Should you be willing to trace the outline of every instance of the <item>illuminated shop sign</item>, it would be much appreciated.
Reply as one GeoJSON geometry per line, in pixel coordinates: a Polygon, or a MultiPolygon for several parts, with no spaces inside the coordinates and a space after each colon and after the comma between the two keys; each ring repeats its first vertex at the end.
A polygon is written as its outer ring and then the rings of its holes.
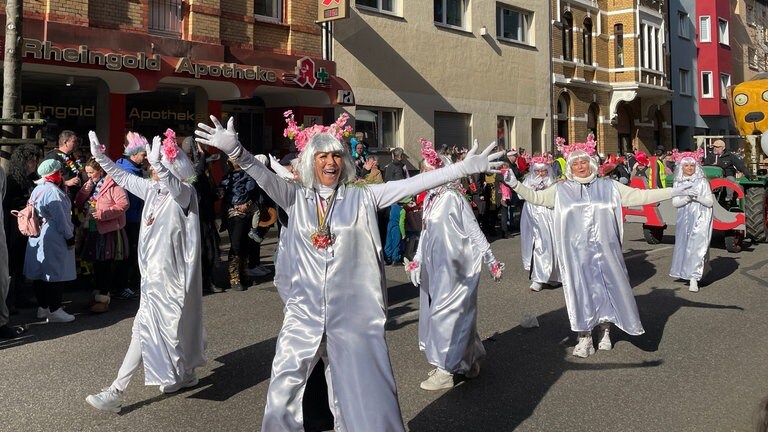
{"type": "Polygon", "coordinates": [[[134,107],[129,111],[128,118],[131,120],[138,120],[142,121],[151,120],[161,120],[184,121],[206,121],[206,116],[188,110],[184,111],[179,111],[171,109],[157,110],[144,110],[134,107]]]}
{"type": "Polygon", "coordinates": [[[72,118],[95,117],[95,106],[91,105],[87,106],[82,105],[74,106],[50,105],[40,104],[22,104],[22,112],[32,113],[40,111],[43,118],[51,119],[52,118],[64,120],[65,119],[72,118]]]}
{"type": "MultiPolygon", "coordinates": [[[[49,41],[43,41],[25,38],[22,49],[22,57],[30,57],[41,60],[102,66],[111,71],[118,71],[126,69],[161,71],[162,57],[158,54],[149,54],[142,52],[134,54],[126,54],[110,52],[102,52],[90,50],[87,45],[81,45],[76,48],[62,48],[55,46],[49,41]]],[[[196,62],[187,57],[180,57],[176,63],[174,73],[187,74],[195,78],[208,77],[218,77],[254,81],[277,82],[277,73],[272,70],[266,69],[258,65],[241,65],[234,63],[227,63],[213,64],[196,62]]]]}
{"type": "Polygon", "coordinates": [[[159,71],[161,66],[161,57],[158,53],[148,57],[146,53],[140,52],[135,55],[115,53],[105,53],[89,50],[86,45],[81,45],[77,48],[60,48],[52,45],[50,41],[43,42],[38,40],[25,38],[22,48],[22,57],[31,57],[37,59],[103,66],[110,70],[116,71],[123,69],[142,69],[159,71]]]}

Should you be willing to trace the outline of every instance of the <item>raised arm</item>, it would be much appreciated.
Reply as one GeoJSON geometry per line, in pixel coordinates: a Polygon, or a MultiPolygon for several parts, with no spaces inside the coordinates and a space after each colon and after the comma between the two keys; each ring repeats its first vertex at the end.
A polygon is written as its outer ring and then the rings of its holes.
{"type": "Polygon", "coordinates": [[[633,188],[614,181],[614,184],[620,192],[621,196],[622,205],[627,207],[640,206],[657,202],[667,200],[673,197],[673,188],[653,189],[645,189],[633,188]]]}
{"type": "Polygon", "coordinates": [[[511,168],[503,173],[503,181],[527,202],[533,205],[538,205],[551,208],[554,207],[555,201],[556,187],[552,186],[544,190],[538,191],[531,189],[519,182],[511,168]]]}
{"type": "Polygon", "coordinates": [[[258,184],[277,205],[285,209],[294,204],[297,185],[287,182],[279,177],[260,162],[239,143],[234,127],[233,118],[229,118],[226,130],[214,115],[210,117],[214,127],[198,122],[198,128],[195,132],[197,137],[196,141],[204,145],[215,147],[237,161],[244,171],[254,179],[258,184]]]}
{"type": "Polygon", "coordinates": [[[116,166],[112,160],[103,154],[102,147],[94,131],[90,131],[88,135],[89,136],[91,153],[96,160],[105,172],[113,178],[116,183],[137,197],[143,200],[151,188],[151,181],[129,173],[116,166]]]}
{"type": "Polygon", "coordinates": [[[158,136],[154,136],[152,146],[147,149],[147,159],[159,178],[159,182],[167,188],[171,197],[184,209],[188,207],[193,194],[193,187],[183,182],[170,172],[169,168],[161,162],[162,154],[161,156],[162,139],[158,136]]]}
{"type": "Polygon", "coordinates": [[[473,146],[467,154],[464,160],[453,165],[424,173],[406,179],[379,184],[372,184],[368,186],[375,198],[379,208],[384,208],[408,196],[412,196],[424,191],[476,173],[491,172],[499,172],[495,169],[500,166],[502,162],[493,162],[504,153],[502,151],[491,154],[496,142],[490,144],[483,152],[477,155],[477,140],[473,146]]]}

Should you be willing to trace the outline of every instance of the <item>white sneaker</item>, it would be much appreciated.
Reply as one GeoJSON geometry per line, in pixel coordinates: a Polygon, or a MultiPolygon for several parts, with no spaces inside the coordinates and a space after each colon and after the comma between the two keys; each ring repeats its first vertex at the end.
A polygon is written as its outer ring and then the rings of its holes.
{"type": "Polygon", "coordinates": [[[695,279],[691,279],[690,282],[689,287],[689,291],[692,292],[699,292],[698,281],[695,279]]]}
{"type": "Polygon", "coordinates": [[[68,313],[62,308],[60,308],[49,314],[47,318],[47,323],[51,323],[62,322],[60,323],[70,322],[75,320],[75,316],[68,313]]]}
{"type": "Polygon", "coordinates": [[[574,347],[573,354],[574,356],[582,358],[586,358],[591,355],[595,353],[591,332],[585,332],[579,334],[578,340],[578,344],[574,347]]]}
{"type": "Polygon", "coordinates": [[[600,324],[600,340],[598,346],[598,350],[612,350],[612,343],[610,337],[610,323],[600,324]]]}
{"type": "Polygon", "coordinates": [[[250,269],[246,270],[246,274],[251,277],[261,277],[267,275],[272,272],[270,272],[270,270],[264,267],[260,266],[257,266],[250,269]]]}
{"type": "Polygon", "coordinates": [[[427,380],[420,382],[420,387],[425,390],[433,391],[452,388],[454,385],[453,378],[453,374],[439,368],[436,368],[429,372],[429,377],[427,380]]]}
{"type": "Polygon", "coordinates": [[[543,284],[538,282],[535,282],[535,281],[531,283],[530,288],[532,291],[537,292],[541,291],[543,287],[543,284]]]}
{"type": "Polygon", "coordinates": [[[99,410],[119,413],[121,409],[124,399],[122,392],[120,392],[110,387],[103,389],[100,393],[87,396],[86,400],[90,405],[99,410]]]}
{"type": "Polygon", "coordinates": [[[48,317],[50,313],[50,312],[49,308],[43,308],[39,307],[37,308],[36,317],[39,319],[44,319],[48,317]]]}
{"type": "Polygon", "coordinates": [[[160,385],[159,389],[161,393],[173,393],[185,388],[193,387],[197,385],[199,381],[194,373],[190,378],[173,384],[165,385],[160,385]]]}

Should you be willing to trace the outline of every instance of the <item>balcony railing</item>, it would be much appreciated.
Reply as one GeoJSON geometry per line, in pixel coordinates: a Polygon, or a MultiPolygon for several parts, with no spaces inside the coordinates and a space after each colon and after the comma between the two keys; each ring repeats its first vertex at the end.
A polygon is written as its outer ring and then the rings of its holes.
{"type": "Polygon", "coordinates": [[[175,37],[177,38],[181,36],[182,10],[182,0],[149,0],[149,25],[148,30],[150,34],[169,37],[175,37]]]}

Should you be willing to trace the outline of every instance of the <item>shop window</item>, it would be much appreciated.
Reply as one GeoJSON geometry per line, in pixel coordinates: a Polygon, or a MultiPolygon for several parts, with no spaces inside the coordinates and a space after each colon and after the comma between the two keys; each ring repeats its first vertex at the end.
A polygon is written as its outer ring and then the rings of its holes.
{"type": "Polygon", "coordinates": [[[699,19],[699,42],[710,42],[711,38],[710,17],[708,16],[701,16],[699,19]]]}
{"type": "Polygon", "coordinates": [[[362,7],[366,9],[372,9],[381,12],[395,14],[398,12],[398,0],[356,0],[355,3],[357,7],[362,7]]]}
{"type": "Polygon", "coordinates": [[[439,149],[443,145],[454,146],[466,148],[470,148],[471,128],[471,115],[463,113],[443,112],[435,112],[434,116],[435,147],[439,149]]]}
{"type": "Polygon", "coordinates": [[[592,20],[588,17],[583,21],[582,42],[583,56],[583,60],[586,65],[592,65],[593,61],[592,50],[592,31],[593,27],[592,20]]]}
{"type": "Polygon", "coordinates": [[[720,18],[718,20],[718,35],[719,39],[718,42],[723,45],[729,45],[729,25],[727,20],[720,18]]]}
{"type": "Polygon", "coordinates": [[[513,117],[501,116],[497,118],[497,144],[501,147],[507,150],[517,147],[515,137],[515,118],[513,117]]]}
{"type": "Polygon", "coordinates": [[[182,26],[182,0],[149,0],[149,20],[148,31],[150,34],[170,37],[180,37],[182,26]]]}
{"type": "Polygon", "coordinates": [[[526,43],[530,43],[530,27],[533,13],[511,8],[505,5],[497,4],[497,37],[501,39],[526,43]]]}
{"type": "Polygon", "coordinates": [[[571,12],[565,12],[562,17],[562,56],[564,60],[573,61],[573,18],[571,12]]]}
{"type": "Polygon", "coordinates": [[[282,18],[283,0],[255,0],[254,7],[254,14],[256,19],[278,22],[282,22],[282,18]]]}
{"type": "Polygon", "coordinates": [[[466,15],[468,0],[434,0],[434,20],[436,24],[465,29],[466,15]]]}
{"type": "Polygon", "coordinates": [[[624,45],[623,28],[623,24],[616,24],[614,27],[615,49],[615,63],[616,67],[623,67],[625,59],[624,58],[624,45]]]}
{"type": "Polygon", "coordinates": [[[358,106],[356,110],[355,119],[355,132],[362,132],[365,144],[370,148],[394,148],[399,146],[397,141],[400,118],[400,110],[387,108],[366,107],[358,106]]]}
{"type": "Polygon", "coordinates": [[[713,80],[711,71],[705,71],[701,73],[701,92],[703,98],[713,98],[713,80]]]}

